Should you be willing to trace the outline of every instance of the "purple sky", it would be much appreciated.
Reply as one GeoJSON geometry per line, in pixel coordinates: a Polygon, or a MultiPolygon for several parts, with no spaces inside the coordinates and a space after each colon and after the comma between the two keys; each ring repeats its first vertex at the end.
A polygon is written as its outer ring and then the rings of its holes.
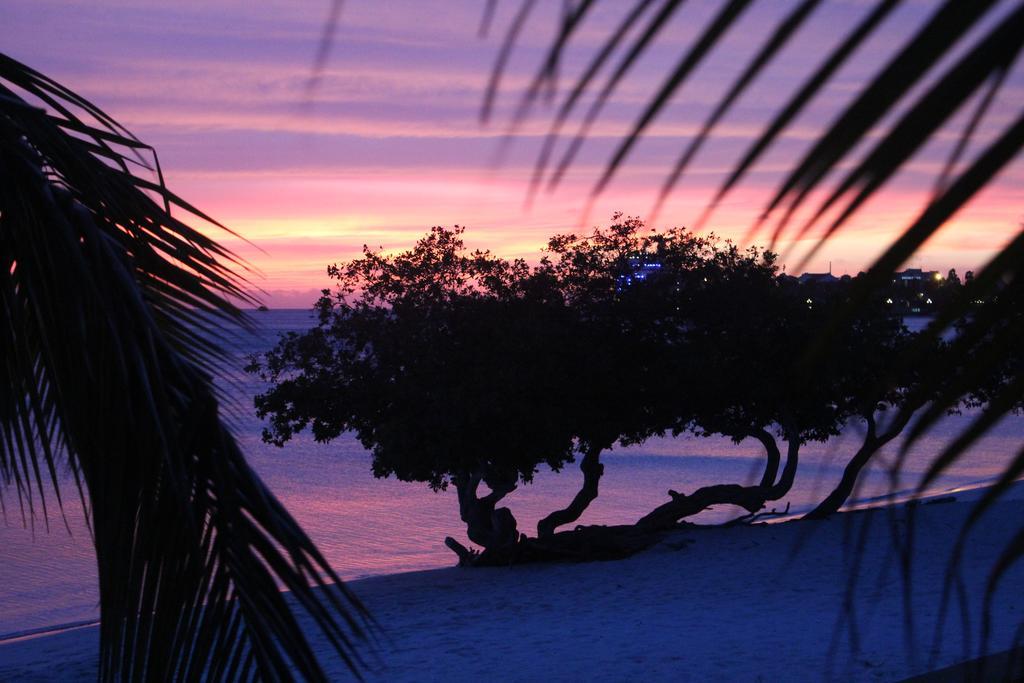
{"type": "MultiPolygon", "coordinates": [[[[579,228],[586,196],[615,145],[689,40],[701,30],[720,4],[709,0],[689,0],[654,49],[629,73],[560,189],[523,210],[528,180],[552,111],[542,106],[513,139],[501,167],[493,166],[510,114],[551,39],[561,0],[543,0],[523,35],[503,83],[495,117],[488,127],[478,123],[482,96],[501,36],[519,2],[502,0],[491,36],[478,39],[482,1],[347,0],[328,65],[311,103],[304,96],[320,34],[329,10],[328,0],[245,2],[241,1],[5,0],[0,35],[5,51],[92,99],[157,149],[170,187],[252,241],[258,248],[224,238],[262,272],[253,281],[269,293],[269,305],[307,306],[326,281],[325,265],[351,256],[363,245],[404,248],[431,225],[466,224],[469,244],[535,260],[548,235],[579,228]]],[[[647,216],[664,177],[684,145],[772,27],[796,0],[773,0],[755,5],[667,108],[591,212],[588,225],[604,223],[614,210],[647,216]]],[[[814,64],[872,4],[862,0],[832,1],[810,20],[718,128],[658,219],[659,226],[692,224],[731,165],[814,64]]],[[[723,236],[742,237],[789,165],[937,3],[907,1],[716,213],[710,227],[723,236]]],[[[917,214],[968,113],[959,112],[948,130],[919,154],[808,267],[853,273],[869,264],[890,237],[917,214]]],[[[1021,227],[1024,171],[1019,160],[914,258],[913,264],[937,269],[977,267],[1021,227]]],[[[564,67],[566,84],[631,3],[604,1],[573,44],[564,67]]],[[[1024,79],[1016,68],[967,154],[968,160],[1022,108],[1024,79]]]]}

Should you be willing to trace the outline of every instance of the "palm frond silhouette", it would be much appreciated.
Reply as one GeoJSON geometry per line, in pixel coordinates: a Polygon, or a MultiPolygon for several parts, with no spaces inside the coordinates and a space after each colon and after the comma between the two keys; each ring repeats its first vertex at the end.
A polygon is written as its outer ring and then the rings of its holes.
{"type": "MultiPolygon", "coordinates": [[[[98,562],[100,606],[100,677],[105,680],[178,679],[327,678],[296,616],[302,611],[355,672],[361,664],[360,643],[370,624],[365,610],[343,585],[309,538],[249,466],[221,418],[211,376],[226,357],[221,349],[223,326],[245,324],[245,317],[232,301],[251,301],[236,270],[244,265],[233,254],[177,216],[216,223],[166,188],[154,153],[109,116],[67,88],[18,61],[0,54],[0,381],[7,389],[0,397],[0,482],[15,493],[21,518],[47,513],[46,488],[55,491],[58,506],[68,485],[60,470],[69,467],[86,510],[98,562]]],[[[4,515],[17,513],[8,496],[4,515]]]]}
{"type": "MultiPolygon", "coordinates": [[[[998,117],[991,106],[1020,69],[1018,57],[1024,44],[1024,2],[943,0],[931,6],[918,26],[903,29],[901,41],[891,41],[876,73],[866,80],[802,155],[794,158],[748,232],[747,239],[766,238],[771,248],[783,240],[818,235],[798,266],[801,270],[823,245],[849,226],[851,218],[926,145],[945,133],[956,141],[935,175],[933,194],[924,196],[920,212],[873,262],[850,304],[850,311],[867,301],[891,275],[1015,160],[1024,145],[1024,103],[1011,101],[998,117]],[[955,114],[967,112],[967,122],[960,131],[952,128],[955,114]],[[991,134],[977,136],[983,122],[991,134]]],[[[686,8],[685,0],[636,0],[619,7],[620,23],[595,28],[587,21],[604,2],[569,2],[546,55],[537,64],[533,83],[522,95],[507,126],[514,134],[544,96],[554,102],[549,127],[536,160],[527,197],[531,202],[542,188],[557,189],[576,159],[603,111],[659,36],[671,37],[672,19],[686,8]],[[589,52],[577,74],[553,97],[560,68],[576,37],[588,30],[605,34],[589,52]]],[[[730,0],[719,3],[695,38],[682,43],[658,86],[650,91],[635,120],[615,146],[589,194],[590,203],[606,192],[650,127],[746,15],[755,7],[771,19],[755,37],[759,44],[691,138],[685,140],[662,185],[649,220],[653,219],[694,163],[699,151],[752,84],[770,72],[774,60],[816,13],[839,3],[820,0],[785,3],[730,0]]],[[[904,453],[972,386],[977,385],[997,364],[1011,362],[1022,330],[1020,296],[1024,266],[1024,232],[1020,232],[973,278],[964,297],[943,310],[930,326],[937,334],[959,321],[972,321],[956,343],[960,353],[956,380],[936,377],[933,385],[949,387],[911,431],[902,448],[904,453]]],[[[873,0],[849,26],[830,27],[825,47],[803,48],[808,56],[791,92],[771,114],[707,201],[693,228],[700,229],[810,106],[905,4],[899,0],[873,0]]],[[[933,462],[920,487],[927,486],[1003,416],[1022,407],[1024,384],[1018,379],[992,387],[988,404],[933,462]]],[[[1024,450],[1011,460],[978,508],[978,514],[1024,473],[1024,450]]],[[[1024,529],[992,575],[1024,554],[1024,529]]],[[[811,342],[802,367],[811,378],[819,344],[811,342]]],[[[517,19],[506,34],[506,45],[531,28],[517,19]]],[[[508,61],[507,46],[493,68],[491,83],[497,83],[508,61]]],[[[489,90],[482,112],[492,111],[494,96],[489,90]]],[[[1020,225],[1020,216],[1007,216],[1008,225],[1020,225]]],[[[511,3],[524,12],[530,2],[511,3]]]]}

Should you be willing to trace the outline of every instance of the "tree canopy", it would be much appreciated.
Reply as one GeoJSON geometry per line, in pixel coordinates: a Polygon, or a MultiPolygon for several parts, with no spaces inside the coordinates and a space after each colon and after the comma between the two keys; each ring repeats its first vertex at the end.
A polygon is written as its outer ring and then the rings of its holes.
{"type": "Polygon", "coordinates": [[[365,248],[361,257],[329,268],[337,289],[325,290],[317,304],[318,324],[306,333],[291,333],[249,367],[271,384],[256,400],[258,413],[269,420],[263,438],[280,446],[307,426],[320,442],[351,431],[371,453],[374,475],[424,482],[436,489],[455,486],[470,540],[485,549],[474,561],[536,554],[538,543],[579,518],[598,494],[603,468],[599,456],[617,443],[638,443],[656,435],[688,433],[759,443],[766,459],[762,478],[753,485],[726,482],[685,494],[669,491],[669,501],[639,518],[637,529],[658,533],[714,505],[736,505],[752,514],[789,493],[797,474],[802,444],[829,440],[853,422],[864,423],[865,438],[836,489],[815,511],[814,517],[836,511],[849,496],[862,468],[935,394],[920,387],[921,370],[945,353],[942,340],[910,333],[884,300],[864,307],[824,338],[826,363],[808,384],[799,367],[803,345],[836,320],[857,285],[856,279],[827,283],[801,282],[780,272],[773,253],[682,230],[648,231],[640,220],[616,215],[608,228],[553,237],[536,266],[464,248],[462,228],[434,228],[406,252],[391,255],[365,248]],[[557,471],[579,458],[585,483],[571,503],[540,521],[537,541],[523,534],[501,499],[544,467],[557,471]]]}

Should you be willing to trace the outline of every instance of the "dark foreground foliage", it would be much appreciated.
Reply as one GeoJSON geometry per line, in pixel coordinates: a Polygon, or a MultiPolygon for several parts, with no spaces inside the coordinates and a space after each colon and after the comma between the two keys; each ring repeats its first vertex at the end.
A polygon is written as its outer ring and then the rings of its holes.
{"type": "MultiPolygon", "coordinates": [[[[724,52],[729,37],[757,10],[766,20],[742,28],[757,41],[747,59],[716,65],[729,87],[708,106],[698,133],[683,140],[649,217],[652,221],[691,169],[699,168],[699,153],[758,82],[773,76],[785,88],[782,104],[763,121],[760,133],[735,159],[695,224],[698,230],[771,153],[787,165],[787,172],[767,195],[748,236],[768,235],[771,243],[813,237],[804,264],[841,230],[851,230],[851,220],[929,146],[942,145],[948,156],[934,168],[932,190],[920,192],[921,209],[884,249],[837,313],[839,329],[888,286],[893,273],[1018,160],[1024,145],[1024,108],[1012,85],[1021,72],[1024,43],[1024,0],[941,0],[912,7],[902,0],[870,0],[847,25],[837,26],[824,14],[842,3],[826,0],[804,0],[792,4],[761,0],[722,1],[693,37],[677,43],[678,55],[640,104],[634,122],[615,147],[590,194],[591,201],[606,192],[652,124],[693,86],[693,77],[724,52]],[[845,98],[837,115],[821,124],[810,145],[794,154],[781,144],[787,134],[809,124],[805,113],[834,94],[848,67],[868,51],[880,61],[876,71],[845,98]],[[808,55],[794,71],[780,57],[795,48],[808,55]],[[877,40],[895,27],[896,40],[877,40]]],[[[514,133],[542,102],[550,103],[550,126],[537,158],[528,196],[555,189],[567,175],[603,112],[649,53],[659,50],[695,5],[681,0],[582,1],[566,5],[559,21],[547,28],[553,36],[508,124],[514,133]],[[611,10],[620,13],[619,22],[599,28],[593,18],[611,10]]],[[[976,320],[976,334],[963,337],[948,360],[920,382],[939,398],[901,446],[904,454],[943,412],[956,409],[964,385],[986,383],[989,367],[1019,347],[1020,300],[1007,291],[1020,288],[1024,262],[1024,231],[1018,231],[963,289],[963,296],[945,300],[929,331],[937,337],[967,317],[976,320]],[[955,388],[948,385],[951,368],[960,376],[955,388]]],[[[929,480],[965,454],[970,445],[1024,400],[1024,383],[998,381],[971,423],[932,464],[929,480]]],[[[488,2],[488,18],[500,3],[518,7],[509,23],[481,106],[481,120],[490,120],[518,39],[537,25],[534,0],[506,3],[488,2]]],[[[831,323],[806,346],[801,372],[809,383],[830,359],[816,340],[831,334],[831,323]]],[[[992,575],[995,581],[1006,564],[1024,556],[1023,528],[992,575]]],[[[1024,473],[1024,447],[1009,462],[1000,477],[1007,482],[1024,473]]],[[[1000,485],[984,500],[978,514],[1006,488],[1000,485]]],[[[1020,225],[1020,215],[1006,216],[1007,226],[1020,225]]]]}
{"type": "Polygon", "coordinates": [[[360,661],[355,642],[365,633],[366,615],[297,523],[252,471],[220,417],[211,375],[223,358],[219,346],[224,323],[246,323],[231,299],[247,299],[232,268],[234,256],[178,216],[210,220],[164,187],[153,151],[87,101],[29,67],[0,54],[0,387],[0,485],[15,496],[0,497],[4,515],[31,524],[37,515],[48,516],[45,488],[52,487],[60,507],[65,466],[74,474],[95,543],[100,586],[100,678],[104,680],[289,679],[296,673],[313,680],[326,678],[282,586],[354,671],[360,661]]]}

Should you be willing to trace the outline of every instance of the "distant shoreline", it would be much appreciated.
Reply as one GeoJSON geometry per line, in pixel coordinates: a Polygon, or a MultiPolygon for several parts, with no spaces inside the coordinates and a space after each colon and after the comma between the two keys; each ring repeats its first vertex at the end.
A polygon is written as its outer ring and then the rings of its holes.
{"type": "MultiPolygon", "coordinates": [[[[965,650],[958,616],[947,620],[945,639],[933,655],[929,654],[949,550],[971,507],[964,502],[982,490],[973,488],[954,504],[915,506],[915,561],[909,587],[920,641],[913,652],[906,651],[901,597],[904,587],[893,553],[892,533],[905,531],[903,506],[876,506],[898,513],[891,519],[869,514],[845,514],[806,524],[773,524],[681,530],[660,545],[626,560],[579,564],[548,564],[472,570],[454,568],[404,573],[347,582],[385,630],[387,650],[380,653],[380,666],[365,673],[369,681],[415,681],[453,676],[468,679],[492,675],[495,659],[516,664],[510,678],[561,680],[677,679],[683,672],[694,680],[783,680],[800,671],[814,678],[899,680],[948,667],[978,656],[977,648],[965,650]],[[860,583],[855,593],[860,649],[851,652],[842,623],[847,574],[856,566],[860,583]],[[857,539],[859,565],[853,566],[850,543],[857,539]]],[[[98,628],[83,628],[0,644],[0,679],[65,680],[95,677],[98,628]]],[[[1016,527],[998,520],[1019,519],[1020,497],[999,503],[975,530],[962,573],[969,588],[983,587],[987,573],[1016,527]]],[[[993,625],[989,652],[1006,651],[1024,614],[1020,601],[1006,600],[993,625]]],[[[322,649],[329,679],[349,677],[344,667],[322,649]]],[[[1017,566],[1006,579],[1010,594],[1024,582],[1024,567],[1017,566]]],[[[971,624],[978,624],[977,603],[972,605],[971,624]]]]}
{"type": "MultiPolygon", "coordinates": [[[[858,499],[843,507],[842,512],[855,512],[870,509],[904,505],[913,500],[926,504],[937,499],[943,499],[953,496],[960,502],[975,500],[994,482],[991,478],[973,483],[934,492],[918,498],[912,498],[913,489],[907,489],[884,495],[858,499]]],[[[76,630],[100,624],[98,619],[88,619],[0,634],[0,646],[8,643],[29,640],[57,633],[76,630]]],[[[346,585],[365,580],[442,570],[452,568],[447,566],[418,570],[376,573],[345,580],[346,585]]],[[[775,524],[797,521],[813,506],[797,508],[788,514],[765,518],[760,522],[775,524]]],[[[716,528],[719,524],[708,524],[694,523],[694,527],[716,528]]],[[[1024,496],[1024,485],[1018,484],[1022,496],[1024,496]]]]}
{"type": "Polygon", "coordinates": [[[5,634],[0,634],[0,645],[28,640],[58,633],[62,633],[99,625],[99,620],[84,620],[51,626],[42,627],[16,632],[5,634]]]}
{"type": "MultiPolygon", "coordinates": [[[[847,519],[849,514],[871,510],[898,509],[912,502],[922,505],[938,502],[972,503],[980,498],[991,483],[991,478],[973,483],[952,487],[918,498],[909,497],[910,489],[890,495],[858,500],[843,510],[838,517],[847,519]]],[[[9,633],[0,635],[0,655],[4,648],[80,631],[87,631],[99,625],[97,620],[87,620],[9,633]]],[[[485,573],[488,569],[461,569],[451,566],[426,569],[370,574],[358,579],[346,581],[345,585],[357,591],[360,586],[372,585],[381,582],[413,582],[438,572],[472,572],[485,573]]],[[[1024,499],[1024,480],[1020,480],[999,501],[1021,503],[1024,499]]],[[[767,524],[775,526],[799,520],[806,509],[789,514],[763,520],[767,524]]],[[[722,526],[713,524],[697,524],[690,528],[683,528],[676,532],[679,536],[689,532],[714,531],[722,526]]],[[[582,565],[541,564],[522,566],[529,571],[536,571],[551,567],[578,566],[582,565]]],[[[0,665],[0,675],[4,671],[0,665]]]]}

